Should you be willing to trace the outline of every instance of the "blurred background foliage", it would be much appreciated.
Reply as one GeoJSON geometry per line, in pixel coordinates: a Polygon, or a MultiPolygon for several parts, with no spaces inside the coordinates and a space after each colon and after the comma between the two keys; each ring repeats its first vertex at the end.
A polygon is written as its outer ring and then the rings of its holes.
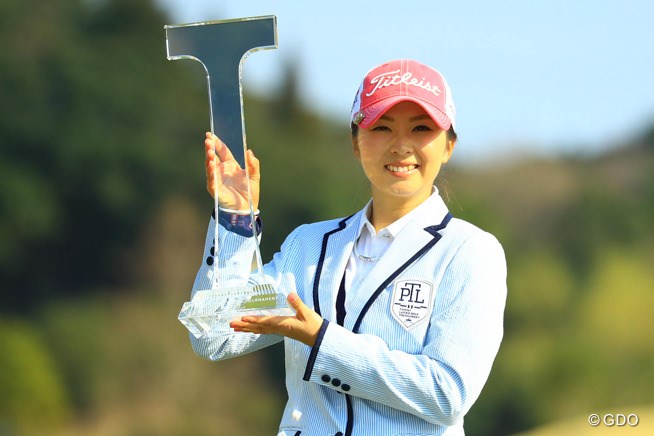
{"type": "MultiPolygon", "coordinates": [[[[0,435],[231,434],[274,434],[285,399],[281,347],[218,364],[202,361],[192,353],[185,330],[175,319],[182,303],[187,300],[195,271],[202,259],[202,244],[212,202],[204,191],[203,132],[209,127],[206,87],[200,64],[166,61],[163,26],[170,21],[148,0],[42,0],[31,2],[4,0],[0,5],[0,39],[5,45],[0,61],[0,351],[0,435]]],[[[506,248],[509,267],[505,338],[487,386],[465,421],[468,435],[505,435],[594,411],[653,406],[654,354],[652,309],[654,305],[654,124],[629,133],[609,151],[598,155],[508,159],[470,167],[455,157],[438,182],[452,212],[497,235],[506,248]]],[[[248,141],[261,160],[264,180],[261,205],[265,219],[264,258],[270,258],[290,230],[301,223],[351,214],[368,200],[368,188],[351,152],[348,124],[321,116],[299,105],[296,67],[290,62],[283,85],[266,96],[245,95],[248,141]]]]}

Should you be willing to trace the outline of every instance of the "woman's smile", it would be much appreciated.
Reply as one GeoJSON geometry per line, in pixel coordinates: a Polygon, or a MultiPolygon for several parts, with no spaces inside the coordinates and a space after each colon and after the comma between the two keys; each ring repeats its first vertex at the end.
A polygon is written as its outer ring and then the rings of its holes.
{"type": "Polygon", "coordinates": [[[405,177],[410,175],[418,169],[420,165],[414,164],[398,164],[394,163],[385,165],[386,170],[387,170],[393,175],[400,177],[405,177]]]}

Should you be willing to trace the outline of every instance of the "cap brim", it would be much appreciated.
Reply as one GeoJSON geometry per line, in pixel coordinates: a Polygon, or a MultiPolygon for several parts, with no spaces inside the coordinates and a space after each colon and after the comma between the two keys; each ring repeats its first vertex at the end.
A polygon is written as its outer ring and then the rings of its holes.
{"type": "Polygon", "coordinates": [[[379,101],[360,111],[364,114],[363,119],[357,125],[364,129],[369,127],[373,124],[387,111],[392,107],[397,104],[404,101],[411,101],[421,106],[440,128],[447,131],[451,125],[451,120],[439,109],[423,100],[409,96],[393,96],[379,101]]]}

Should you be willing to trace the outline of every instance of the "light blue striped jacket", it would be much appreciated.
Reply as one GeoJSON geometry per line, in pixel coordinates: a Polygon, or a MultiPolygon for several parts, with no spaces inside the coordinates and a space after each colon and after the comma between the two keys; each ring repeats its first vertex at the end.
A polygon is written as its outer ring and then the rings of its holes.
{"type": "MultiPolygon", "coordinates": [[[[336,297],[358,230],[361,211],[351,217],[300,226],[290,234],[272,261],[265,266],[266,276],[284,292],[297,291],[302,300],[325,318],[314,348],[285,338],[286,384],[289,398],[280,424],[279,435],[289,436],[332,435],[463,435],[463,418],[478,397],[487,379],[503,335],[503,315],[506,297],[506,265],[503,249],[493,236],[462,220],[451,218],[441,197],[435,192],[428,200],[427,210],[401,230],[387,251],[361,285],[347,311],[342,327],[336,323],[336,297]]],[[[211,360],[226,359],[254,351],[283,340],[279,336],[240,334],[190,339],[197,354],[211,360]]],[[[230,272],[220,280],[241,282],[249,276],[255,240],[227,230],[221,224],[217,261],[230,272]]],[[[193,291],[210,288],[214,270],[204,262],[195,279],[193,291]]],[[[212,260],[215,221],[212,217],[205,247],[205,258],[212,260]]]]}

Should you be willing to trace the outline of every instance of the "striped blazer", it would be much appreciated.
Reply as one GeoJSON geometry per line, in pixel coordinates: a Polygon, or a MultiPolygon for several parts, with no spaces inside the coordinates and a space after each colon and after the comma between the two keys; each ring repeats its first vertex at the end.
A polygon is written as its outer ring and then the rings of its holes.
{"type": "MultiPolygon", "coordinates": [[[[221,360],[245,354],[284,340],[288,401],[280,424],[279,436],[339,435],[463,435],[463,418],[478,397],[487,379],[503,335],[503,315],[506,297],[506,264],[503,249],[493,236],[462,220],[452,219],[439,194],[434,192],[425,211],[405,226],[371,272],[362,282],[341,323],[337,323],[336,297],[359,227],[362,211],[347,218],[303,225],[294,230],[264,269],[268,279],[284,292],[296,291],[304,302],[325,318],[314,347],[275,335],[233,334],[190,339],[197,354],[210,360],[221,360]]],[[[245,236],[221,213],[216,262],[229,272],[220,276],[223,284],[248,281],[255,243],[254,238],[245,236]]],[[[213,279],[212,259],[215,221],[212,217],[205,246],[205,258],[192,290],[209,289],[213,279]]]]}

